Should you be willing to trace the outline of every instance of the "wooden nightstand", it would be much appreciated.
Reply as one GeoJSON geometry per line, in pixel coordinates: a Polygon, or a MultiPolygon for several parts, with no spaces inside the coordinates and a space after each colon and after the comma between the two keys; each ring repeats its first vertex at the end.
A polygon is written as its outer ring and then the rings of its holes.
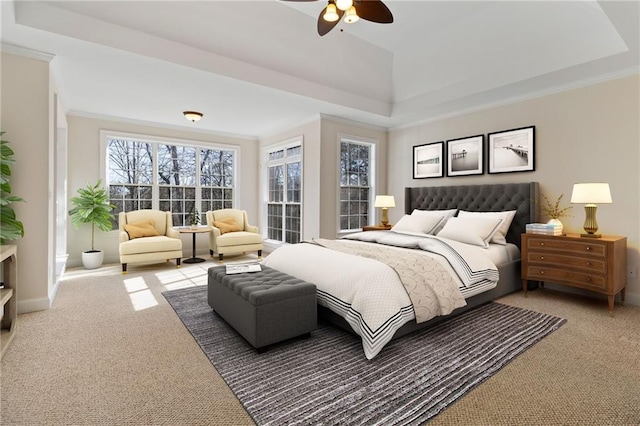
{"type": "Polygon", "coordinates": [[[602,238],[584,238],[575,233],[563,236],[551,236],[535,234],[522,234],[522,261],[521,274],[523,289],[526,297],[527,287],[527,280],[557,283],[600,293],[608,296],[609,315],[613,316],[615,295],[620,291],[622,303],[625,299],[626,272],[627,238],[615,236],[602,236],[602,238]]]}
{"type": "Polygon", "coordinates": [[[390,230],[392,227],[392,225],[373,225],[369,226],[364,226],[361,231],[383,230],[390,230]]]}

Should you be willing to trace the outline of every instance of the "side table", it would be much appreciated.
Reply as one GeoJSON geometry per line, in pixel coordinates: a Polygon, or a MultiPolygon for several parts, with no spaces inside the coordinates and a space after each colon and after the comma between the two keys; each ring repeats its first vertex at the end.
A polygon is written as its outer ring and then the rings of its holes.
{"type": "Polygon", "coordinates": [[[183,263],[191,264],[196,263],[200,263],[206,260],[202,258],[196,257],[196,234],[201,233],[210,232],[211,228],[208,226],[199,226],[197,227],[180,227],[174,228],[179,232],[183,234],[192,234],[192,257],[184,260],[183,259],[183,263]]]}

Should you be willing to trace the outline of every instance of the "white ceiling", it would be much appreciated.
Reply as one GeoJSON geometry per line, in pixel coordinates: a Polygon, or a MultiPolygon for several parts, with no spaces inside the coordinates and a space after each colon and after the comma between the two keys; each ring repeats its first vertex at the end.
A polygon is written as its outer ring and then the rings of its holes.
{"type": "Polygon", "coordinates": [[[640,1],[543,1],[385,1],[394,16],[394,24],[382,25],[361,20],[354,24],[341,24],[323,38],[316,34],[316,19],[326,2],[240,1],[2,1],[2,40],[5,51],[9,44],[54,54],[51,65],[63,104],[68,113],[100,116],[249,137],[265,136],[324,114],[390,128],[526,98],[638,72],[640,52],[640,1]],[[182,110],[197,110],[206,114],[200,122],[193,124],[182,118],[182,110]]]}

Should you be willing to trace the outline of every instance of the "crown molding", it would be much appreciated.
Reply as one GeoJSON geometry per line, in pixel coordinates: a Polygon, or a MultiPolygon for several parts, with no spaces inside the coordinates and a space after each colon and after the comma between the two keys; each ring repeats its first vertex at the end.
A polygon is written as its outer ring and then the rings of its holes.
{"type": "Polygon", "coordinates": [[[2,42],[0,45],[0,51],[4,53],[14,54],[15,55],[43,61],[49,62],[56,56],[53,54],[24,47],[2,42]]]}

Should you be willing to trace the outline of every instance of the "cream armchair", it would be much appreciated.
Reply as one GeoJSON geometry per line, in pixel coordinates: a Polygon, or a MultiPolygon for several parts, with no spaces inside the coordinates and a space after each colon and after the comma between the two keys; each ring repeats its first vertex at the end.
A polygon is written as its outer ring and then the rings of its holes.
{"type": "Polygon", "coordinates": [[[127,272],[127,263],[133,263],[168,260],[175,257],[177,266],[180,267],[182,255],[182,243],[179,232],[173,229],[171,213],[157,210],[137,210],[139,211],[123,212],[119,213],[119,227],[120,231],[119,240],[119,251],[123,274],[127,272]]]}
{"type": "Polygon", "coordinates": [[[263,240],[258,228],[249,224],[246,211],[234,209],[220,209],[222,210],[208,211],[206,213],[207,223],[212,229],[209,235],[210,249],[211,257],[217,252],[221,263],[225,254],[238,254],[251,251],[257,251],[258,257],[262,257],[263,240]],[[215,222],[219,222],[217,227],[215,222]],[[234,222],[237,226],[233,226],[234,222]]]}

